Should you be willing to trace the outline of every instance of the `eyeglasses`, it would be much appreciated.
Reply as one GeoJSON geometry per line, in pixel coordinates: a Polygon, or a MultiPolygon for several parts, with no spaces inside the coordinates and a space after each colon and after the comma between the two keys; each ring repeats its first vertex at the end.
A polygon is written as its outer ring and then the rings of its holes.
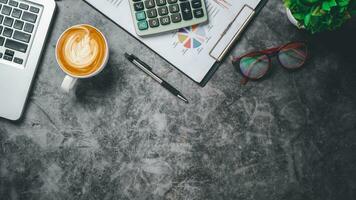
{"type": "Polygon", "coordinates": [[[250,80],[258,80],[264,77],[271,68],[272,66],[271,58],[276,56],[280,65],[286,69],[291,70],[295,70],[301,68],[305,63],[307,59],[308,55],[308,48],[306,42],[292,42],[282,46],[276,47],[261,51],[252,52],[239,57],[233,57],[232,63],[238,71],[242,74],[244,78],[240,83],[245,84],[250,80]]]}

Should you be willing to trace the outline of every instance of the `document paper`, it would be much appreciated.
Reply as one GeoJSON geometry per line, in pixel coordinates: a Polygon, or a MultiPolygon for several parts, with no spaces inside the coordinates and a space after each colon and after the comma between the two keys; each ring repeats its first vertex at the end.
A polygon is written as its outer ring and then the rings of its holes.
{"type": "MultiPolygon", "coordinates": [[[[204,78],[211,68],[216,62],[216,58],[213,58],[210,53],[220,39],[227,31],[234,20],[243,8],[247,5],[252,9],[256,8],[260,0],[205,0],[208,12],[208,23],[180,29],[175,31],[146,37],[140,37],[136,35],[128,0],[85,0],[90,4],[112,20],[165,59],[196,82],[200,83],[204,78]]],[[[242,19],[241,26],[245,25],[242,19]]]]}

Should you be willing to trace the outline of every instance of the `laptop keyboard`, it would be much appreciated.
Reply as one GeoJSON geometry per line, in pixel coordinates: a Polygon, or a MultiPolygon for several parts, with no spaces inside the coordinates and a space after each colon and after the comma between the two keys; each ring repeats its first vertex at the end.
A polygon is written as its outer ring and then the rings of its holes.
{"type": "Polygon", "coordinates": [[[35,30],[39,21],[39,17],[41,12],[41,7],[26,1],[6,0],[0,0],[0,63],[4,63],[13,65],[18,66],[24,66],[26,62],[29,52],[30,47],[35,33],[35,30]]]}

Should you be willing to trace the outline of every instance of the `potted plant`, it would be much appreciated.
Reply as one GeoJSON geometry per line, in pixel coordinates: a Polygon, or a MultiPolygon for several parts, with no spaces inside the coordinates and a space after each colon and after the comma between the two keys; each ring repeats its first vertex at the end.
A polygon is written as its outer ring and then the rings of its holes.
{"type": "Polygon", "coordinates": [[[305,29],[312,33],[335,30],[343,25],[351,16],[356,14],[356,0],[283,0],[285,7],[286,5],[288,19],[295,25],[299,28],[305,29]]]}

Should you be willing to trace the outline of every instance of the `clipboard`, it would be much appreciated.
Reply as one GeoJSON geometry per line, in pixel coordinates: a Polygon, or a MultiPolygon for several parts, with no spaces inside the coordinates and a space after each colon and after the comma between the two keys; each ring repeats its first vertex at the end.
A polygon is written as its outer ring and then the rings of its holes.
{"type": "Polygon", "coordinates": [[[223,60],[237,42],[240,37],[242,36],[248,25],[257,15],[262,9],[267,2],[269,0],[261,0],[261,1],[258,6],[254,9],[253,9],[247,5],[245,5],[243,9],[238,13],[227,29],[215,45],[215,46],[210,52],[210,56],[211,56],[216,59],[216,62],[209,71],[206,75],[202,81],[203,82],[197,83],[202,87],[204,87],[209,81],[215,73],[219,68],[223,60]],[[247,16],[245,21],[244,22],[242,27],[230,33],[229,30],[232,26],[232,29],[236,23],[233,23],[237,21],[239,16],[241,17],[240,13],[241,14],[245,15],[244,11],[246,11],[247,10],[252,10],[252,12],[247,16]],[[225,40],[229,44],[224,47],[222,47],[220,42],[222,41],[225,40]]]}
{"type": "MultiPolygon", "coordinates": [[[[139,42],[143,43],[146,47],[153,51],[166,61],[188,77],[189,78],[202,87],[206,85],[218,69],[224,58],[229,51],[241,36],[249,23],[253,20],[257,13],[259,13],[262,8],[268,0],[258,0],[258,4],[254,9],[249,6],[246,3],[239,12],[233,17],[231,21],[219,37],[215,38],[214,43],[210,43],[213,47],[205,50],[210,52],[204,52],[207,59],[210,59],[210,64],[209,69],[205,68],[205,71],[200,74],[197,69],[195,73],[202,77],[197,81],[197,78],[194,78],[191,72],[187,71],[186,65],[180,64],[180,68],[175,62],[174,64],[174,59],[168,57],[164,55],[157,48],[158,40],[151,42],[148,44],[140,38],[136,36],[134,31],[131,28],[132,24],[129,25],[122,21],[124,20],[119,21],[117,16],[114,16],[113,9],[107,11],[103,1],[109,2],[114,5],[118,5],[122,4],[127,3],[128,0],[83,0],[95,9],[97,10],[139,41],[139,42]]],[[[163,37],[161,36],[157,38],[164,41],[168,36],[163,37]]],[[[228,2],[225,0],[212,0],[215,2],[228,2]]],[[[124,17],[128,17],[131,18],[131,15],[130,15],[124,17]]]]}

